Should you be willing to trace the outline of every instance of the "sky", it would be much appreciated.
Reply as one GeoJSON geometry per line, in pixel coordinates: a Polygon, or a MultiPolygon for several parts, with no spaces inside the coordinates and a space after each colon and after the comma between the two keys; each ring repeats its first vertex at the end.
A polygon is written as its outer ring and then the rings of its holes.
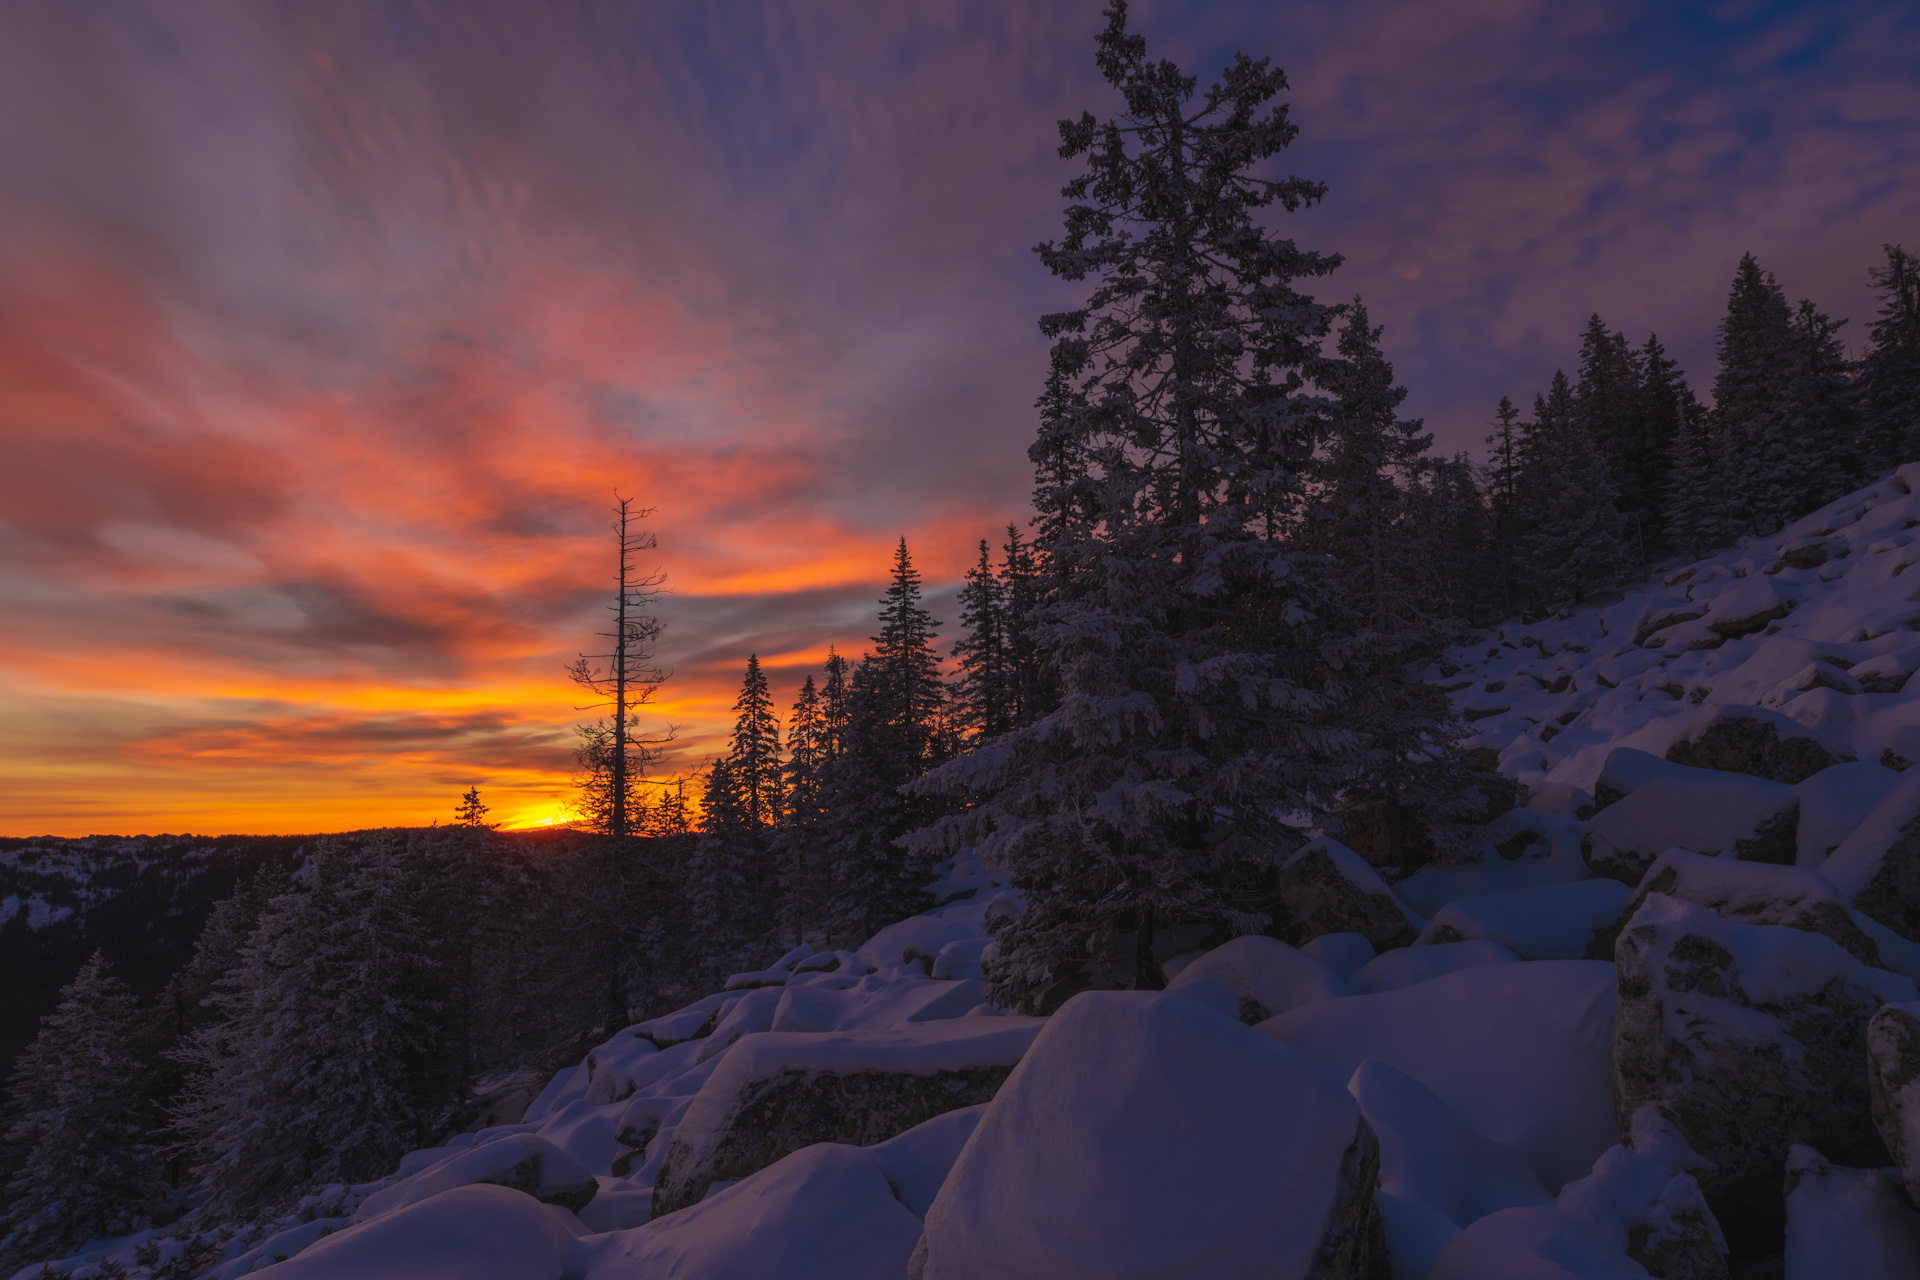
{"type": "MultiPolygon", "coordinates": [[[[954,591],[978,541],[1027,516],[1028,445],[1047,352],[1035,319],[1077,300],[1031,253],[1061,225],[1056,120],[1118,106],[1091,62],[1100,0],[502,2],[16,0],[0,7],[0,834],[312,831],[447,819],[469,785],[511,826],[565,818],[580,697],[564,676],[610,599],[615,495],[652,509],[665,682],[647,723],[678,735],[663,773],[694,771],[722,745],[746,656],[759,655],[783,707],[828,651],[865,648],[895,542],[905,536],[951,642],[954,591]]],[[[1639,341],[1655,330],[1700,391],[1713,379],[1713,329],[1743,251],[1863,336],[1875,308],[1865,275],[1887,241],[1920,248],[1920,12],[1905,4],[1505,0],[1165,0],[1132,8],[1151,51],[1210,81],[1236,50],[1275,59],[1301,132],[1283,167],[1329,184],[1326,202],[1278,223],[1303,246],[1345,256],[1321,295],[1365,298],[1410,399],[1445,451],[1478,450],[1499,396],[1525,402],[1573,357],[1590,312],[1639,341]]]]}

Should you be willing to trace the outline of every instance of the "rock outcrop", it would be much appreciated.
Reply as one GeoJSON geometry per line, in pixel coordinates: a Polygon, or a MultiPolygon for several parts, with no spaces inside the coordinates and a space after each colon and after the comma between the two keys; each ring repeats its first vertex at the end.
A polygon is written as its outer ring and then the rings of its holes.
{"type": "Polygon", "coordinates": [[[1869,1023],[1867,1039],[1873,1117],[1887,1149],[1899,1169],[1910,1198],[1920,1204],[1920,1004],[1891,1003],[1882,1007],[1869,1023]]]}
{"type": "Polygon", "coordinates": [[[1742,773],[1786,784],[1795,784],[1833,765],[1858,758],[1852,748],[1809,729],[1786,715],[1752,706],[1724,705],[1695,718],[1669,743],[1666,760],[1699,768],[1742,773]]]}
{"type": "Polygon", "coordinates": [[[1277,888],[1288,914],[1281,927],[1285,940],[1297,946],[1323,933],[1359,932],[1378,952],[1411,943],[1418,934],[1420,925],[1361,856],[1330,838],[1312,840],[1281,863],[1277,873],[1277,888]]]}
{"type": "Polygon", "coordinates": [[[1038,1019],[960,1019],[889,1031],[860,1033],[764,1033],[746,1038],[728,1050],[676,1126],[655,1185],[653,1212],[655,1219],[700,1202],[714,1184],[744,1178],[815,1142],[835,1142],[865,1147],[889,1139],[936,1115],[991,1100],[1041,1029],[1038,1019]]]}
{"type": "Polygon", "coordinates": [[[1792,865],[1800,805],[1792,787],[1742,774],[1669,766],[1670,772],[1644,782],[1599,812],[1590,823],[1581,848],[1594,872],[1636,886],[1656,858],[1668,848],[1683,848],[1697,853],[1726,854],[1750,861],[1792,865]]]}
{"type": "Polygon", "coordinates": [[[1737,1258],[1778,1253],[1784,1221],[1781,1179],[1790,1145],[1817,1145],[1850,1165],[1884,1165],[1886,1155],[1872,1116],[1865,1047],[1866,1024],[1883,1002],[1914,999],[1911,981],[1864,965],[1830,939],[1795,928],[1731,923],[1707,908],[1652,892],[1620,935],[1616,950],[1619,1002],[1614,1054],[1615,1101],[1623,1127],[1643,1106],[1654,1103],[1669,1117],[1685,1144],[1716,1167],[1697,1176],[1737,1258]]]}

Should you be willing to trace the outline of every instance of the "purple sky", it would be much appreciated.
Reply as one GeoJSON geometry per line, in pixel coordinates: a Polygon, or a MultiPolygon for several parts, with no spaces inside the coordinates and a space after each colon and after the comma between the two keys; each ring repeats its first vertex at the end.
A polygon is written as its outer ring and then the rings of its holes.
{"type": "MultiPolygon", "coordinates": [[[[614,485],[659,508],[669,716],[685,727],[685,766],[711,750],[747,652],[767,660],[782,701],[830,642],[860,648],[895,537],[905,533],[930,577],[950,590],[974,539],[1021,515],[1044,348],[1034,318],[1075,296],[1046,278],[1030,248],[1059,227],[1057,118],[1116,105],[1090,61],[1099,4],[254,3],[24,0],[0,8],[0,505],[0,719],[0,831],[272,828],[431,817],[475,781],[520,820],[550,816],[564,797],[570,698],[556,677],[590,628],[602,511],[614,485]]],[[[1337,3],[1136,5],[1151,50],[1209,78],[1237,48],[1285,67],[1301,135],[1285,167],[1331,185],[1326,205],[1286,221],[1297,240],[1347,257],[1327,294],[1365,296],[1410,397],[1445,449],[1476,448],[1500,394],[1525,403],[1573,353],[1590,311],[1639,341],[1656,329],[1699,391],[1712,381],[1712,330],[1742,251],[1862,334],[1873,309],[1864,278],[1885,240],[1920,248],[1920,13],[1889,4],[1337,3]]]]}

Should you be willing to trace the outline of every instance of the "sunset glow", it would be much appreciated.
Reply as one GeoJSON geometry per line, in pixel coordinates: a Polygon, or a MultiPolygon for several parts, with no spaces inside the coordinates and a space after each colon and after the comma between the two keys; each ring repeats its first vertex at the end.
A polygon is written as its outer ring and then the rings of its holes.
{"type": "MultiPolygon", "coordinates": [[[[1085,53],[1099,6],[839,5],[718,15],[701,6],[478,5],[376,6],[11,6],[0,27],[0,725],[0,834],[307,831],[446,820],[469,785],[513,828],[565,821],[579,695],[563,668],[593,641],[610,588],[615,492],[654,509],[665,683],[649,725],[677,730],[665,773],[698,769],[725,735],[743,662],[757,652],[783,710],[828,652],[865,649],[895,539],[906,536],[950,642],[954,592],[981,539],[1025,518],[1033,403],[1046,369],[1036,316],[1073,301],[1028,252],[1059,225],[1055,119],[1112,105],[1085,53]]],[[[1637,333],[1655,327],[1702,385],[1727,272],[1750,247],[1800,295],[1865,325],[1865,266],[1920,214],[1911,145],[1910,34],[1889,14],[1726,23],[1706,34],[1647,9],[1569,16],[1554,6],[1143,5],[1144,26],[1182,63],[1214,67],[1235,47],[1274,51],[1292,75],[1302,138],[1288,163],[1334,185],[1328,205],[1296,219],[1302,244],[1350,255],[1333,294],[1366,293],[1402,377],[1444,450],[1477,448],[1494,400],[1543,386],[1592,308],[1637,333]],[[1691,55],[1685,75],[1646,47],[1691,55]]]]}

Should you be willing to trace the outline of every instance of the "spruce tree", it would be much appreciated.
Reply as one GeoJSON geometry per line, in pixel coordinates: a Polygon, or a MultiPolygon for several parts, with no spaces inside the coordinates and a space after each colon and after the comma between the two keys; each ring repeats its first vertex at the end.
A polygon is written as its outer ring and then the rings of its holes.
{"type": "Polygon", "coordinates": [[[1484,439],[1493,448],[1488,490],[1493,522],[1492,537],[1499,610],[1503,617],[1515,611],[1518,601],[1516,550],[1522,528],[1520,499],[1522,430],[1518,426],[1520,415],[1508,396],[1502,395],[1497,407],[1493,433],[1484,439]]]}
{"type": "Polygon", "coordinates": [[[144,1132],[133,1084],[146,1069],[127,1049],[136,1010],[130,990],[114,975],[98,950],[59,995],[59,1006],[42,1020],[42,1030],[16,1062],[9,1082],[13,1117],[4,1135],[13,1172],[0,1222],[0,1267],[9,1272],[34,1260],[69,1255],[91,1238],[124,1235],[142,1226],[162,1187],[152,1133],[144,1132]]]}
{"type": "Polygon", "coordinates": [[[1578,377],[1573,389],[1574,413],[1605,461],[1614,490],[1616,508],[1620,513],[1623,534],[1635,564],[1649,563],[1658,544],[1657,499],[1643,488],[1642,459],[1648,446],[1641,411],[1640,384],[1644,373],[1624,334],[1609,331],[1597,313],[1591,316],[1582,341],[1578,377]]]}
{"type": "Polygon", "coordinates": [[[1542,605],[1581,600],[1590,593],[1621,581],[1632,558],[1624,540],[1606,461],[1577,413],[1571,389],[1564,372],[1556,370],[1548,395],[1537,403],[1535,431],[1539,474],[1531,526],[1520,547],[1521,572],[1535,601],[1542,605]]]}
{"type": "Polygon", "coordinates": [[[818,935],[828,893],[827,875],[813,829],[824,813],[825,774],[829,760],[826,708],[812,675],[807,674],[794,704],[789,721],[788,820],[773,840],[769,851],[777,870],[779,888],[778,927],[780,940],[789,947],[818,935]]]}
{"type": "Polygon", "coordinates": [[[851,720],[851,700],[850,663],[830,645],[821,689],[822,719],[821,749],[824,763],[838,758],[851,720]]]}
{"type": "Polygon", "coordinates": [[[1700,410],[1675,360],[1668,357],[1656,334],[1650,334],[1638,355],[1637,365],[1640,375],[1637,414],[1641,429],[1637,460],[1640,491],[1650,516],[1649,555],[1656,557],[1676,549],[1677,543],[1669,526],[1672,460],[1677,436],[1683,422],[1691,423],[1700,410]]]}
{"type": "Polygon", "coordinates": [[[871,705],[877,720],[870,728],[886,738],[882,748],[897,756],[901,781],[920,775],[936,761],[937,728],[947,695],[934,642],[939,624],[922,604],[921,581],[903,536],[896,547],[891,581],[881,601],[880,628],[871,658],[871,705]]]}
{"type": "Polygon", "coordinates": [[[1696,427],[1698,415],[1682,414],[1677,421],[1675,434],[1669,447],[1664,522],[1669,545],[1686,558],[1698,558],[1717,543],[1720,525],[1708,496],[1713,468],[1709,442],[1696,427]]]}
{"type": "Polygon", "coordinates": [[[1871,465],[1859,442],[1860,427],[1849,362],[1837,333],[1846,321],[1836,322],[1803,299],[1792,314],[1793,357],[1786,428],[1798,461],[1799,487],[1779,518],[1785,523],[1845,495],[1866,480],[1871,465]]]}
{"type": "Polygon", "coordinates": [[[789,807],[794,820],[803,822],[817,815],[820,803],[821,774],[828,757],[828,730],[825,705],[810,672],[805,678],[791,711],[789,725],[789,760],[785,771],[789,807]]]}
{"type": "Polygon", "coordinates": [[[1792,432],[1793,379],[1796,360],[1790,310],[1779,284],[1747,253],[1737,266],[1717,344],[1719,367],[1714,384],[1714,406],[1708,421],[1716,474],[1714,514],[1718,541],[1749,532],[1769,532],[1786,522],[1798,502],[1801,456],[1792,432]]]}
{"type": "MultiPolygon", "coordinates": [[[[813,829],[816,853],[825,866],[830,890],[823,912],[827,938],[836,945],[856,945],[880,927],[927,908],[932,859],[922,850],[903,848],[896,842],[912,825],[909,806],[899,789],[909,778],[890,699],[883,696],[883,670],[871,654],[854,667],[848,682],[848,714],[839,752],[824,771],[824,815],[813,829]]],[[[924,812],[928,802],[918,801],[916,811],[924,812]]]]}
{"type": "Polygon", "coordinates": [[[730,740],[727,768],[739,812],[739,824],[750,833],[777,825],[785,810],[784,768],[780,758],[780,734],[767,681],[755,655],[749,655],[741,690],[733,708],[737,718],[730,740]]]}
{"type": "Polygon", "coordinates": [[[1880,308],[1869,330],[1870,347],[1862,363],[1859,383],[1863,433],[1871,460],[1880,467],[1890,467],[1920,459],[1920,260],[1896,244],[1883,245],[1886,265],[1869,269],[1870,284],[1879,292],[1880,308]]]}
{"type": "Polygon", "coordinates": [[[1010,524],[1006,531],[1000,575],[1004,600],[1004,647],[1011,685],[1010,725],[1017,728],[1031,724],[1054,706],[1056,690],[1051,671],[1045,664],[1039,637],[1038,611],[1042,596],[1041,570],[1031,543],[1022,540],[1018,527],[1010,524]]]}
{"type": "Polygon", "coordinates": [[[1042,319],[1053,348],[1033,457],[1048,596],[1039,642],[1060,689],[1057,709],[934,772],[912,791],[985,796],[914,839],[916,847],[945,851],[972,842],[1027,895],[1028,911],[1000,932],[994,998],[1045,1007],[1084,977],[1084,961],[1112,934],[1135,936],[1135,986],[1162,982],[1152,937],[1162,924],[1193,919],[1254,932],[1272,923],[1265,886],[1274,852],[1299,838],[1285,817],[1318,810],[1337,787],[1337,763],[1351,740],[1329,718],[1315,613],[1320,593],[1309,557],[1291,545],[1305,469],[1331,406],[1305,389],[1333,378],[1338,362],[1320,349],[1338,309],[1314,303],[1293,282],[1332,271],[1339,259],[1304,251],[1262,223],[1273,205],[1291,211],[1322,196],[1320,183],[1262,176],[1297,131],[1276,99],[1287,82],[1270,63],[1239,56],[1196,102],[1197,81],[1169,62],[1153,63],[1116,2],[1097,41],[1096,63],[1126,104],[1115,119],[1062,121],[1062,157],[1084,157],[1086,170],[1067,184],[1066,235],[1037,250],[1055,276],[1093,284],[1086,306],[1042,319]]]}
{"type": "Polygon", "coordinates": [[[1014,673],[1008,648],[1006,582],[993,568],[988,542],[980,540],[978,564],[967,571],[959,599],[964,634],[954,645],[953,654],[960,673],[955,695],[956,709],[963,724],[973,736],[984,738],[996,736],[1013,728],[1016,696],[1014,673]]]}
{"type": "Polygon", "coordinates": [[[469,788],[462,796],[455,813],[455,822],[461,825],[491,829],[495,824],[487,823],[486,818],[490,811],[490,807],[482,802],[477,785],[469,788]]]}

